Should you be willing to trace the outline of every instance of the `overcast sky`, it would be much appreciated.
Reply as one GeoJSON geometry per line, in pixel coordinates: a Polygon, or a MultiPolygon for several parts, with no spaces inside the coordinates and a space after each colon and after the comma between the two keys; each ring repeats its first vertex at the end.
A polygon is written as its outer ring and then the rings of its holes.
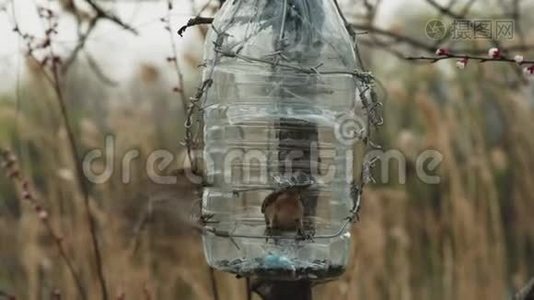
{"type": "MultiPolygon", "coordinates": [[[[128,77],[139,62],[144,62],[161,64],[171,51],[168,33],[163,30],[163,25],[159,19],[167,14],[164,2],[156,3],[132,1],[116,4],[116,13],[140,32],[138,37],[128,32],[107,21],[102,21],[96,28],[86,46],[92,55],[98,59],[99,63],[109,76],[118,80],[122,80],[128,77]]],[[[20,63],[21,51],[24,45],[19,44],[19,37],[12,31],[13,21],[4,13],[0,13],[0,75],[2,79],[0,83],[0,88],[4,89],[8,88],[16,77],[17,67],[20,63]]],[[[17,21],[24,32],[30,32],[38,36],[43,36],[43,28],[35,8],[35,2],[41,2],[37,0],[15,0],[15,8],[17,21]]],[[[59,28],[56,46],[56,51],[71,49],[76,45],[76,27],[73,19],[63,18],[59,28]]],[[[179,0],[173,14],[173,27],[177,28],[186,22],[191,15],[189,1],[179,0]]],[[[189,35],[184,38],[179,38],[176,34],[176,42],[179,48],[183,49],[194,40],[194,35],[189,35]]],[[[7,8],[11,14],[11,4],[7,8]]]]}
{"type": "MultiPolygon", "coordinates": [[[[164,58],[170,55],[169,36],[162,28],[163,26],[159,19],[167,14],[165,1],[150,2],[146,1],[123,1],[114,4],[114,10],[120,17],[139,31],[139,36],[135,36],[128,32],[107,21],[101,22],[93,33],[86,47],[91,54],[98,59],[100,65],[110,77],[120,81],[132,76],[139,62],[145,62],[160,65],[164,63],[164,58]]],[[[38,36],[43,36],[43,25],[38,17],[35,4],[40,3],[46,4],[49,0],[0,0],[0,6],[4,4],[10,15],[0,12],[0,79],[0,92],[10,89],[17,78],[18,70],[24,70],[21,66],[21,50],[24,46],[19,43],[19,37],[12,31],[13,23],[11,16],[11,3],[15,3],[16,19],[23,31],[32,33],[38,36]]],[[[63,18],[59,28],[59,34],[57,38],[57,51],[72,49],[76,43],[76,27],[73,19],[63,18]]],[[[172,18],[173,30],[186,23],[191,16],[190,0],[175,0],[175,6],[172,18]]],[[[199,45],[195,35],[190,33],[184,38],[175,36],[179,51],[192,51],[198,54],[199,45]]],[[[385,0],[379,18],[385,21],[402,1],[405,5],[407,0],[400,1],[394,0],[385,0]]]]}

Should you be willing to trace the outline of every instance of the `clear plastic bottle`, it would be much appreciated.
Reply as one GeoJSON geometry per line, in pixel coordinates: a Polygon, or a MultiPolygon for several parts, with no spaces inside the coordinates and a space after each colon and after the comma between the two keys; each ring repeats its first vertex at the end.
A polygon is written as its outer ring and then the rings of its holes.
{"type": "Polygon", "coordinates": [[[354,143],[346,141],[337,133],[347,120],[366,120],[358,96],[358,83],[352,73],[359,68],[351,39],[347,32],[332,0],[228,0],[218,13],[206,40],[204,80],[212,80],[202,99],[204,125],[204,149],[205,171],[209,184],[203,193],[202,213],[212,231],[203,236],[205,254],[210,265],[218,269],[240,275],[294,279],[323,279],[341,275],[347,263],[350,243],[350,223],[347,219],[353,206],[350,190],[353,172],[354,143]],[[300,236],[297,230],[280,231],[270,239],[261,205],[267,196],[288,186],[302,186],[301,200],[304,207],[304,235],[300,236]]]}

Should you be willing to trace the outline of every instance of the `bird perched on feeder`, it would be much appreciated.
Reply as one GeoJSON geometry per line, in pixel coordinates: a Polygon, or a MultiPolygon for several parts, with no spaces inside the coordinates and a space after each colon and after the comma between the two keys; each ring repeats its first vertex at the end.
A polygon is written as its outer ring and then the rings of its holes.
{"type": "Polygon", "coordinates": [[[302,193],[309,185],[304,186],[294,186],[286,187],[271,193],[263,200],[261,211],[264,215],[267,228],[266,233],[267,236],[272,236],[287,232],[296,232],[301,238],[305,239],[307,238],[304,232],[304,203],[302,197],[302,193]]]}

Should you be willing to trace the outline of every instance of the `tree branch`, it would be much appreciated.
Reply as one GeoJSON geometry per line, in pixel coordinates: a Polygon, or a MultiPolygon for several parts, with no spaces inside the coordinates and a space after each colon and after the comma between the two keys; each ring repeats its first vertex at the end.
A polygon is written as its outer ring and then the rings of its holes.
{"type": "Polygon", "coordinates": [[[426,2],[432,6],[441,13],[455,19],[461,19],[465,17],[465,14],[457,14],[453,12],[450,8],[442,6],[439,4],[434,0],[426,0],[426,2]]]}
{"type": "Polygon", "coordinates": [[[74,49],[72,51],[67,59],[66,59],[61,67],[63,73],[65,73],[76,59],[77,58],[80,51],[84,48],[86,43],[89,36],[93,31],[99,19],[97,16],[90,21],[87,29],[85,33],[81,33],[79,34],[78,43],[74,49]]]}
{"type": "Polygon", "coordinates": [[[116,16],[108,12],[107,12],[96,3],[95,0],[85,0],[92,8],[97,14],[97,18],[101,18],[106,19],[116,24],[126,30],[131,32],[136,35],[138,34],[137,30],[132,27],[121,20],[116,16]]]}
{"type": "MultiPolygon", "coordinates": [[[[18,163],[18,160],[12,152],[6,149],[0,148],[0,160],[8,178],[12,181],[14,187],[17,193],[17,197],[22,201],[25,201],[29,203],[53,240],[61,258],[65,263],[69,272],[73,279],[78,292],[81,299],[87,299],[81,277],[74,267],[72,260],[67,253],[67,250],[64,244],[64,240],[62,236],[56,232],[51,223],[50,219],[50,215],[46,208],[42,205],[42,201],[39,201],[34,188],[24,176],[18,163]]],[[[0,292],[0,296],[4,296],[8,299],[14,299],[16,297],[0,292]]]]}
{"type": "Polygon", "coordinates": [[[206,24],[210,24],[213,22],[213,18],[203,17],[198,16],[193,18],[192,18],[188,21],[186,25],[182,26],[177,32],[182,38],[183,36],[184,31],[185,32],[187,28],[199,25],[206,24]]]}
{"type": "MultiPolygon", "coordinates": [[[[395,42],[407,45],[415,49],[431,53],[435,52],[437,47],[426,43],[411,37],[388,30],[379,28],[372,25],[362,24],[352,24],[353,28],[358,30],[365,31],[371,35],[376,35],[393,40],[395,42]]],[[[505,53],[516,51],[526,51],[534,49],[534,45],[527,45],[519,44],[498,48],[505,53]]],[[[458,52],[474,55],[487,53],[487,49],[475,48],[450,48],[451,52],[460,53],[458,52]]],[[[378,42],[375,40],[370,40],[360,39],[359,41],[373,47],[378,47],[382,48],[387,47],[391,47],[392,43],[378,42]]],[[[391,49],[383,49],[388,51],[391,49]]],[[[396,51],[397,55],[400,52],[396,51]]]]}
{"type": "Polygon", "coordinates": [[[416,48],[429,52],[434,52],[436,48],[431,45],[425,43],[411,37],[400,34],[384,29],[379,28],[372,25],[362,24],[352,24],[352,27],[355,29],[369,32],[371,34],[375,34],[389,38],[390,38],[398,42],[404,43],[416,48]]]}
{"type": "Polygon", "coordinates": [[[435,63],[443,60],[458,59],[462,59],[475,60],[481,63],[490,62],[504,62],[515,63],[519,65],[534,64],[534,60],[525,60],[520,63],[518,63],[513,59],[502,57],[495,58],[480,56],[464,55],[452,54],[448,54],[443,56],[435,56],[431,57],[423,56],[405,57],[406,60],[413,61],[428,61],[431,63],[435,63]]]}

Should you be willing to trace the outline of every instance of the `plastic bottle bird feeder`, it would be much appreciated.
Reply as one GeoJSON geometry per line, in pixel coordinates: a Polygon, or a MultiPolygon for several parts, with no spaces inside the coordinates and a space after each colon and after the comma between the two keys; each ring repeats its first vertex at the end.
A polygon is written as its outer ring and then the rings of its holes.
{"type": "Polygon", "coordinates": [[[361,192],[368,167],[363,161],[371,125],[377,122],[375,110],[378,104],[372,91],[373,78],[360,65],[353,41],[333,0],[235,0],[226,2],[218,13],[207,36],[203,82],[190,106],[186,141],[190,151],[203,144],[204,173],[206,184],[203,194],[200,220],[204,230],[203,240],[205,256],[211,267],[243,276],[290,280],[320,280],[340,276],[347,265],[350,242],[350,227],[358,211],[361,192]],[[204,135],[194,133],[197,122],[204,135]]]}

